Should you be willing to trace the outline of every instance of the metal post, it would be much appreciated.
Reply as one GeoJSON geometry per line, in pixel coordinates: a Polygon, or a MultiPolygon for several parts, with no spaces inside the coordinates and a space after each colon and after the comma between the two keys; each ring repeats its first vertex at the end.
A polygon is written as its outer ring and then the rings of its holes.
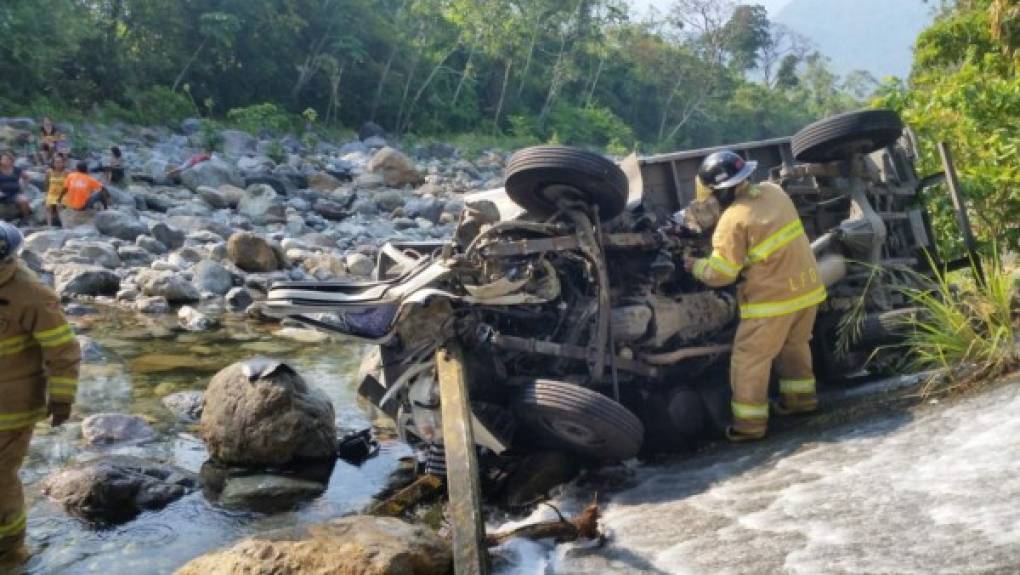
{"type": "Polygon", "coordinates": [[[938,146],[944,170],[946,183],[952,200],[959,228],[976,274],[976,280],[981,286],[985,285],[985,276],[977,248],[977,243],[970,225],[966,202],[960,187],[951,151],[946,142],[939,142],[938,146]]]}
{"type": "Polygon", "coordinates": [[[486,575],[489,570],[487,551],[484,544],[485,532],[481,506],[480,478],[473,434],[472,419],[462,353],[459,343],[452,339],[436,353],[436,364],[440,390],[448,490],[451,511],[454,570],[456,575],[486,575]]]}

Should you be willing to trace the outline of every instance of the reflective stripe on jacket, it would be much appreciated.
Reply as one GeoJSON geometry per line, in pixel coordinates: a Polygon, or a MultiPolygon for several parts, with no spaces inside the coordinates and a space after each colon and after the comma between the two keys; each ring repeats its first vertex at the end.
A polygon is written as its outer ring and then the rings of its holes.
{"type": "Polygon", "coordinates": [[[7,431],[32,425],[45,417],[47,401],[58,403],[73,403],[76,394],[80,359],[79,344],[61,309],[58,296],[19,261],[0,264],[0,375],[0,431],[7,431]]]}
{"type": "Polygon", "coordinates": [[[696,262],[693,272],[700,281],[714,288],[731,284],[743,273],[745,280],[738,288],[741,318],[765,318],[786,315],[823,302],[826,298],[826,290],[820,278],[816,261],[796,208],[787,194],[776,184],[765,182],[753,186],[748,192],[739,195],[721,216],[712,238],[713,251],[711,255],[696,262]]]}

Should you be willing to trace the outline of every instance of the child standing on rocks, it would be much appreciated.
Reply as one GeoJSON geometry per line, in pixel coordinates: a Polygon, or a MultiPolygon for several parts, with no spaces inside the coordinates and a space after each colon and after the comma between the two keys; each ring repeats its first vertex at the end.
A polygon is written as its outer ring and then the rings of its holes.
{"type": "Polygon", "coordinates": [[[44,189],[46,189],[46,211],[47,225],[51,226],[55,225],[60,226],[58,207],[64,187],[65,180],[67,175],[66,164],[66,158],[61,154],[57,154],[54,158],[46,174],[44,189]]]}

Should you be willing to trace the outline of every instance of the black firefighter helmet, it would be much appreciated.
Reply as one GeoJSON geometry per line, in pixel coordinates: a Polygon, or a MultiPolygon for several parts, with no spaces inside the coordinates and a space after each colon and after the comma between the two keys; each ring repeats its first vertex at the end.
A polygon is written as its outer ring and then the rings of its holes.
{"type": "Polygon", "coordinates": [[[748,178],[754,172],[758,165],[756,161],[746,161],[739,155],[729,150],[723,150],[712,153],[705,158],[699,170],[698,176],[703,185],[713,190],[721,190],[733,188],[748,178]]]}

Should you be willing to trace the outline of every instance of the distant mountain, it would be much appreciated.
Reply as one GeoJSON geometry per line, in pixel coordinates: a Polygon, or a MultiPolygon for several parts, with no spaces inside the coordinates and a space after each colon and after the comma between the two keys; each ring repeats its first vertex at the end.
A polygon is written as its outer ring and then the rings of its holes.
{"type": "Polygon", "coordinates": [[[912,61],[912,48],[917,36],[933,19],[933,5],[919,0],[792,0],[774,15],[773,19],[808,37],[817,45],[820,52],[832,60],[834,70],[842,74],[858,69],[868,71],[880,80],[886,76],[904,77],[909,73],[912,61]]]}

